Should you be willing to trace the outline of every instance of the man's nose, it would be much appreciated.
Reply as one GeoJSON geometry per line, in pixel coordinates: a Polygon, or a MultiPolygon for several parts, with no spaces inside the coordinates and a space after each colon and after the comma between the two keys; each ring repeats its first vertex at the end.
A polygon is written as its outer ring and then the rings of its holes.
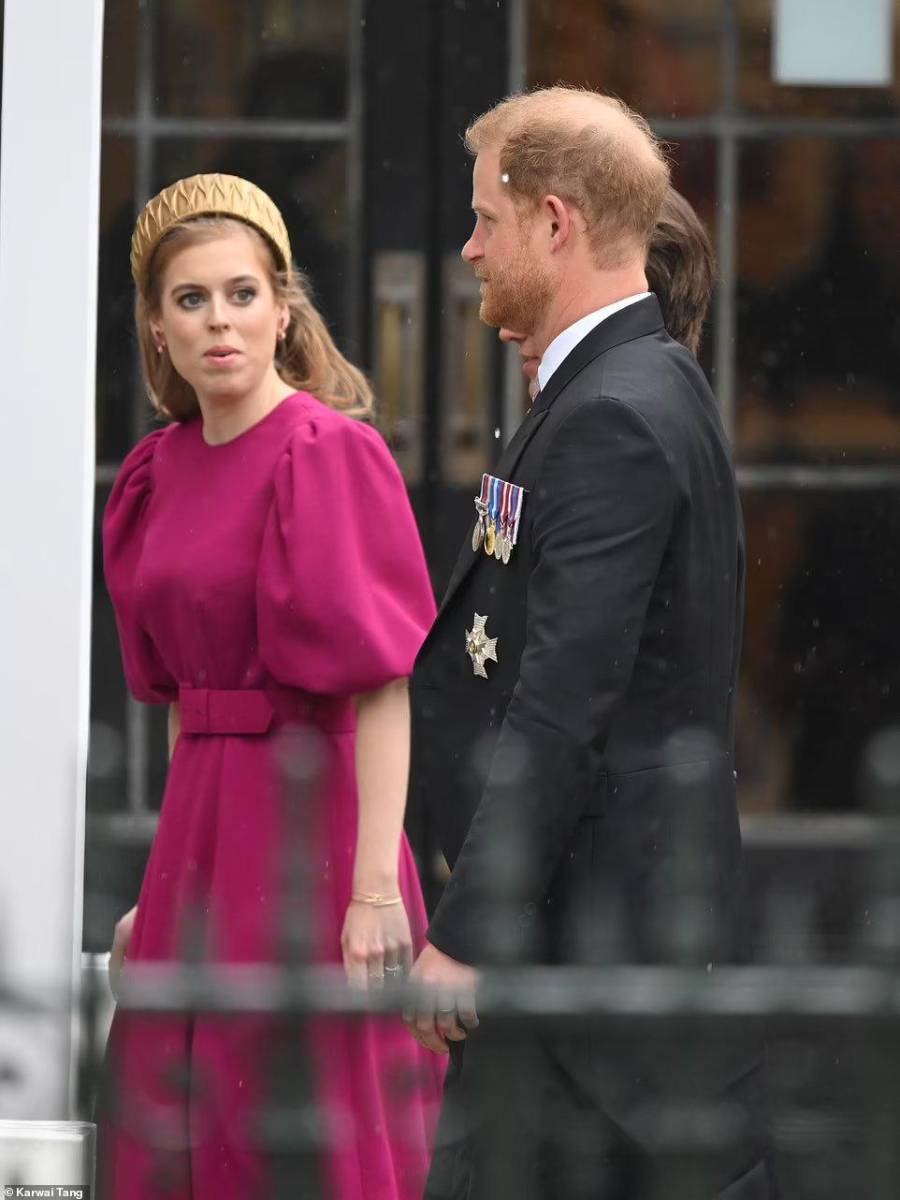
{"type": "Polygon", "coordinates": [[[476,243],[474,233],[462,247],[461,254],[463,261],[470,263],[475,261],[481,257],[481,252],[476,243]]]}
{"type": "Polygon", "coordinates": [[[521,344],[524,340],[525,335],[521,335],[509,329],[502,327],[499,331],[498,337],[502,343],[512,343],[521,344]]]}

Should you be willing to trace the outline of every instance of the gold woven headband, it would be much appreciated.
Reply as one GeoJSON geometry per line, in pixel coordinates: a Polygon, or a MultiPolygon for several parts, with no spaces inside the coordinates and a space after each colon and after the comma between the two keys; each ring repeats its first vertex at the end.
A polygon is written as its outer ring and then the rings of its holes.
{"type": "Polygon", "coordinates": [[[131,243],[131,267],[135,283],[142,293],[146,290],[148,267],[153,253],[166,231],[177,223],[203,216],[226,216],[242,221],[256,229],[266,237],[276,254],[280,269],[287,269],[292,261],[288,234],[280,212],[269,196],[254,184],[239,177],[222,174],[200,174],[175,182],[147,203],[136,224],[131,243]]]}

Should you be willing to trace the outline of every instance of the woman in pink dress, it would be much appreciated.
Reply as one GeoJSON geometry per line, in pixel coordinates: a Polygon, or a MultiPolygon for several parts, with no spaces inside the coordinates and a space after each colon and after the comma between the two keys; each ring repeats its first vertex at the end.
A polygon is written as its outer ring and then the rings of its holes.
{"type": "MultiPolygon", "coordinates": [[[[309,840],[318,961],[343,963],[351,982],[366,988],[400,976],[424,941],[425,915],[413,859],[402,829],[409,747],[407,677],[433,616],[433,597],[403,481],[380,436],[363,420],[372,409],[366,380],[339,354],[293,267],[284,222],[269,198],[249,182],[226,176],[197,176],[166,189],[144,209],[132,243],[139,337],[150,395],[168,424],[141,440],[120,469],[104,518],[105,575],[117,618],[126,679],[138,700],[169,705],[171,759],[161,816],[136,907],[117,926],[111,966],[178,960],[190,943],[214,963],[278,962],[283,924],[284,855],[296,853],[285,818],[278,752],[287,736],[317,759],[316,832],[309,840]]],[[[100,1121],[100,1170],[105,1200],[245,1200],[274,1194],[271,1165],[257,1133],[286,1026],[269,1017],[117,1013],[109,1039],[107,1103],[100,1121]]],[[[416,1046],[398,1019],[313,1020],[305,1043],[328,1143],[322,1162],[322,1193],[337,1200],[419,1200],[424,1182],[444,1063],[416,1046]]]]}

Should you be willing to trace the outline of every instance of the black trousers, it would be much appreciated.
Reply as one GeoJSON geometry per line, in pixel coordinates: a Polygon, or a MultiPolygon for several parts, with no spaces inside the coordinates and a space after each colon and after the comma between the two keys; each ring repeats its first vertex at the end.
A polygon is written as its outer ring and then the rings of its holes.
{"type": "Polygon", "coordinates": [[[696,1071],[690,1068],[690,1045],[665,1046],[665,1038],[609,1047],[590,1034],[556,1037],[510,1028],[491,1030],[485,1022],[463,1043],[454,1044],[425,1200],[777,1200],[778,1193],[766,1141],[760,1060],[738,1062],[742,1049],[733,1047],[710,1064],[700,1048],[696,1071]],[[687,1144],[699,1133],[722,1139],[699,1153],[686,1153],[687,1144]],[[739,1069],[725,1086],[716,1087],[722,1068],[739,1069]]]}

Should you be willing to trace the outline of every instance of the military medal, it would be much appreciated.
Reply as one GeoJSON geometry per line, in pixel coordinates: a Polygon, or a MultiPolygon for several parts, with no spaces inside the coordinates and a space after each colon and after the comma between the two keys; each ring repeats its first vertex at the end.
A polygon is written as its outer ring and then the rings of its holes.
{"type": "MultiPolygon", "coordinates": [[[[484,536],[484,529],[483,516],[479,510],[479,516],[473,529],[471,542],[473,552],[477,552],[480,548],[482,544],[484,536]]],[[[480,499],[476,499],[476,505],[480,503],[480,499]]]]}
{"type": "Polygon", "coordinates": [[[503,536],[501,544],[501,555],[504,565],[509,564],[512,548],[512,535],[513,511],[515,500],[516,486],[512,484],[506,484],[505,489],[503,527],[503,536]]]}
{"type": "Polygon", "coordinates": [[[483,546],[486,555],[508,564],[517,541],[525,493],[525,489],[520,486],[485,473],[482,477],[481,492],[474,500],[477,517],[471,540],[473,552],[477,552],[483,546]]]}
{"type": "Polygon", "coordinates": [[[473,665],[473,675],[488,679],[485,667],[486,660],[498,661],[496,650],[498,638],[488,638],[485,627],[488,617],[475,613],[473,627],[470,631],[466,631],[466,638],[465,647],[473,665]]]}
{"type": "Polygon", "coordinates": [[[504,563],[507,563],[517,542],[522,509],[524,498],[524,489],[517,485],[512,485],[513,494],[511,498],[511,512],[506,545],[508,552],[504,556],[504,563]]]}
{"type": "Polygon", "coordinates": [[[482,490],[480,496],[475,497],[475,505],[478,516],[472,535],[472,551],[477,553],[484,541],[485,533],[486,516],[488,509],[487,498],[490,476],[483,473],[482,484],[482,490]]]}
{"type": "Polygon", "coordinates": [[[485,553],[489,556],[495,554],[497,532],[499,480],[489,476],[490,498],[490,504],[484,542],[485,553]]]}
{"type": "Polygon", "coordinates": [[[509,533],[509,516],[511,491],[512,485],[507,482],[503,482],[501,492],[500,512],[499,535],[495,549],[495,559],[508,561],[508,553],[506,549],[509,533]]]}
{"type": "Polygon", "coordinates": [[[502,548],[504,532],[504,505],[507,485],[504,481],[499,481],[497,509],[497,531],[494,548],[494,557],[499,561],[502,555],[502,548]]]}

